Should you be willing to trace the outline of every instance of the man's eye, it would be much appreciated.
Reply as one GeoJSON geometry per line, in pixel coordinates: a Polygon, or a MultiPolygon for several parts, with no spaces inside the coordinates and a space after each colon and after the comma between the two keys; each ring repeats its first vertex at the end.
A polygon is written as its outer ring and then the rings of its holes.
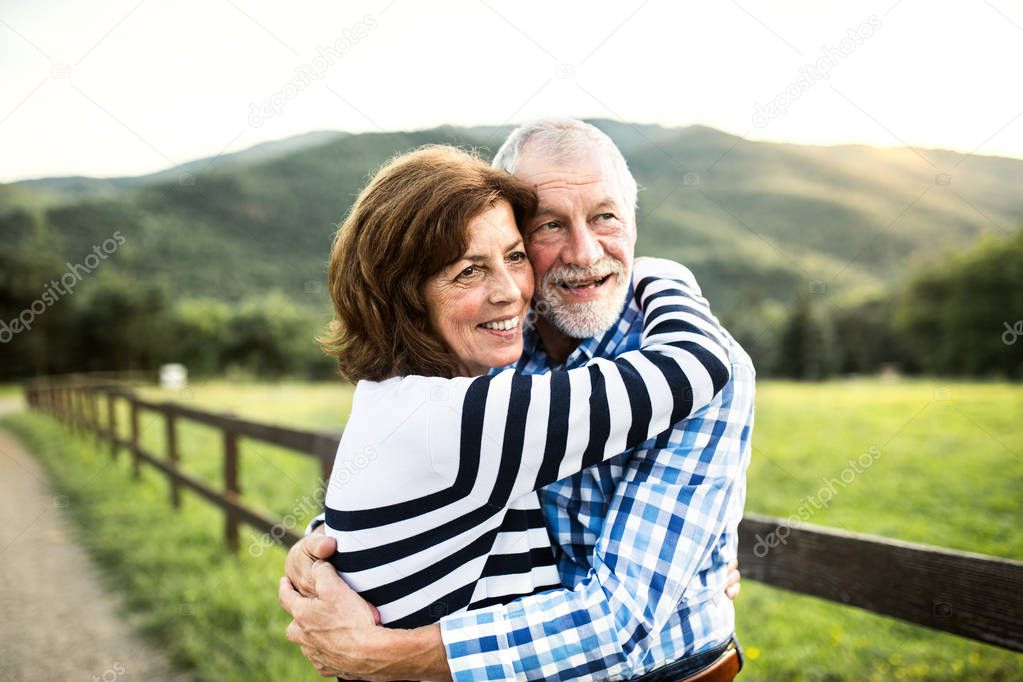
{"type": "Polygon", "coordinates": [[[519,251],[509,254],[509,259],[514,263],[518,263],[526,261],[526,253],[519,251]]]}
{"type": "Polygon", "coordinates": [[[615,214],[611,213],[603,213],[598,215],[598,219],[605,220],[611,220],[616,218],[615,214]]]}
{"type": "Polygon", "coordinates": [[[556,229],[560,225],[555,221],[549,221],[538,226],[537,229],[538,231],[543,230],[549,230],[556,229]]]}

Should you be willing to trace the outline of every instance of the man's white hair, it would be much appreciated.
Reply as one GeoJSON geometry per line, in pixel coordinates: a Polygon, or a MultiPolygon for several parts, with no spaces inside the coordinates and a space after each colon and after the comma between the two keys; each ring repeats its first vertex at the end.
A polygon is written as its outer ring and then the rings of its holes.
{"type": "Polygon", "coordinates": [[[570,160],[594,146],[609,160],[617,176],[630,210],[635,213],[637,201],[637,185],[621,152],[609,136],[591,124],[579,120],[566,118],[548,118],[529,122],[515,129],[498,150],[491,165],[514,175],[523,148],[528,144],[535,145],[535,150],[547,157],[557,160],[570,160]]]}

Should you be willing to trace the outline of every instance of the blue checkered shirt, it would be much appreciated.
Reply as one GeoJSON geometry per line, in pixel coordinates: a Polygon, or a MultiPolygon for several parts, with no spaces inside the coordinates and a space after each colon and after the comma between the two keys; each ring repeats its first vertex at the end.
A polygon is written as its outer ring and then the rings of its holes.
{"type": "MultiPolygon", "coordinates": [[[[748,355],[732,340],[730,354],[732,379],[712,403],[662,434],[613,459],[539,490],[549,532],[555,544],[560,577],[566,588],[523,597],[510,603],[447,616],[439,622],[454,681],[519,679],[582,680],[630,679],[721,643],[734,634],[734,605],[724,594],[728,565],[737,555],[737,527],[743,511],[753,423],[754,369],[748,355]]],[[[602,337],[584,340],[564,363],[570,369],[596,357],[611,357],[639,348],[642,319],[631,293],[618,323],[602,337]]],[[[516,368],[523,373],[542,373],[558,366],[546,354],[535,332],[527,329],[523,355],[516,368]]]]}

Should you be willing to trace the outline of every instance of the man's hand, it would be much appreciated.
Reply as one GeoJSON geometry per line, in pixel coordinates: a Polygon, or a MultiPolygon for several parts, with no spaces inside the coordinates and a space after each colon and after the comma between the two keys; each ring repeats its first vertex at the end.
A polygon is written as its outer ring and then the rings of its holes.
{"type": "Polygon", "coordinates": [[[279,589],[279,603],[294,617],[284,633],[289,640],[299,645],[303,653],[322,676],[334,676],[368,678],[374,670],[365,666],[373,665],[364,649],[378,623],[375,609],[344,584],[329,563],[318,561],[312,569],[314,598],[304,598],[287,577],[281,579],[279,589]]]}
{"type": "Polygon", "coordinates": [[[435,625],[411,630],[391,629],[381,626],[378,612],[340,579],[330,563],[318,561],[312,569],[314,598],[304,598],[286,577],[281,579],[279,589],[279,602],[294,618],[285,631],[287,638],[300,646],[302,652],[322,676],[369,680],[421,679],[451,680],[439,627],[435,625]]]}
{"type": "Polygon", "coordinates": [[[741,589],[741,575],[739,571],[739,564],[737,559],[727,566],[729,570],[727,578],[727,582],[725,590],[725,595],[732,600],[736,599],[741,589]]]}
{"type": "Polygon", "coordinates": [[[316,596],[314,587],[313,570],[314,561],[328,559],[336,550],[336,541],[332,538],[326,537],[323,523],[310,534],[304,537],[289,549],[285,564],[285,573],[288,579],[301,595],[308,597],[316,596]]]}

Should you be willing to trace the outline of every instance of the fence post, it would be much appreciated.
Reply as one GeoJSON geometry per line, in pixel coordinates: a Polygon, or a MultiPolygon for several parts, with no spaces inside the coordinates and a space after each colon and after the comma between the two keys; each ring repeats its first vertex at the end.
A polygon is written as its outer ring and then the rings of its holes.
{"type": "Polygon", "coordinates": [[[131,451],[133,456],[132,465],[132,474],[135,479],[140,478],[139,433],[139,410],[135,397],[132,393],[129,397],[130,404],[131,451]]]}
{"type": "MultiPolygon", "coordinates": [[[[224,473],[225,487],[236,499],[240,492],[238,481],[238,437],[236,432],[224,429],[224,473]]],[[[230,549],[237,551],[239,547],[238,522],[233,512],[227,511],[225,530],[225,538],[230,549]]]]}
{"type": "Polygon", "coordinates": [[[85,428],[85,436],[93,435],[96,425],[91,396],[91,386],[83,385],[81,389],[81,400],[83,412],[83,424],[85,428]]]}
{"type": "Polygon", "coordinates": [[[68,412],[69,421],[68,424],[71,433],[77,435],[79,427],[78,419],[76,394],[73,385],[69,384],[67,388],[68,412]]]}
{"type": "Polygon", "coordinates": [[[83,436],[89,437],[92,428],[92,416],[90,411],[89,390],[84,384],[79,389],[79,402],[81,411],[83,432],[83,436]]]}
{"type": "Polygon", "coordinates": [[[64,390],[65,412],[65,424],[69,431],[74,432],[74,408],[73,393],[71,385],[69,383],[64,390]]]}
{"type": "Polygon", "coordinates": [[[99,404],[99,391],[98,387],[91,387],[88,394],[90,406],[90,411],[93,422],[94,440],[97,451],[102,443],[103,430],[101,423],[99,404]]]}
{"type": "Polygon", "coordinates": [[[91,417],[89,411],[88,389],[83,385],[78,388],[78,395],[80,414],[81,418],[82,436],[87,437],[90,435],[91,425],[91,417]]]}
{"type": "Polygon", "coordinates": [[[86,434],[84,406],[81,388],[77,385],[73,385],[72,390],[73,411],[75,426],[75,433],[80,436],[86,434]]]}
{"type": "Polygon", "coordinates": [[[66,388],[66,392],[65,396],[67,407],[67,428],[73,435],[76,431],[75,404],[73,387],[69,383],[66,388]]]}
{"type": "Polygon", "coordinates": [[[108,436],[110,440],[110,453],[111,459],[115,459],[118,451],[118,445],[117,422],[115,400],[116,396],[115,391],[111,390],[106,393],[108,418],[108,436]]]}
{"type": "MultiPolygon", "coordinates": [[[[178,459],[178,455],[176,431],[176,421],[175,416],[169,409],[164,413],[165,417],[166,438],[167,458],[172,468],[177,471],[178,459]]],[[[180,508],[180,492],[178,479],[170,475],[171,495],[171,502],[174,508],[180,508]]]]}

